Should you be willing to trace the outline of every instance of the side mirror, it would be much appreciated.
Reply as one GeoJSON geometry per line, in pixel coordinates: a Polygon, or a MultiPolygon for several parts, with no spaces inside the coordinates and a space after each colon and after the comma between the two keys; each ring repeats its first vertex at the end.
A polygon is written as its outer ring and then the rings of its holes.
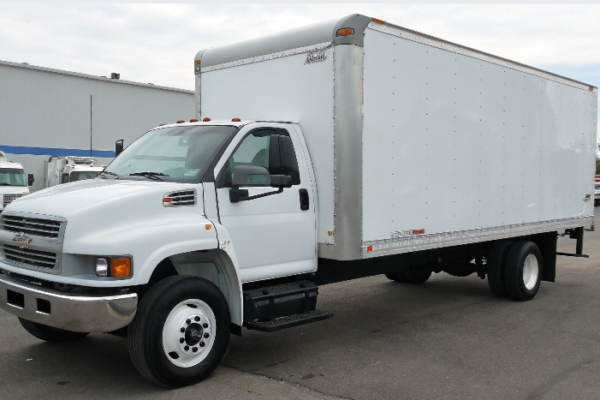
{"type": "Polygon", "coordinates": [[[270,175],[267,169],[263,167],[247,165],[240,165],[234,168],[232,180],[232,189],[230,189],[230,202],[235,203],[241,201],[251,200],[283,192],[283,187],[292,187],[292,177],[285,175],[270,175]],[[240,189],[240,187],[264,187],[267,186],[276,187],[280,190],[271,192],[259,194],[254,196],[249,196],[248,189],[240,189]]]}
{"type": "Polygon", "coordinates": [[[119,156],[119,154],[123,151],[124,145],[124,140],[122,139],[115,141],[115,157],[119,156]]]}
{"type": "Polygon", "coordinates": [[[28,174],[28,186],[32,186],[35,181],[34,176],[34,174],[28,174]]]}

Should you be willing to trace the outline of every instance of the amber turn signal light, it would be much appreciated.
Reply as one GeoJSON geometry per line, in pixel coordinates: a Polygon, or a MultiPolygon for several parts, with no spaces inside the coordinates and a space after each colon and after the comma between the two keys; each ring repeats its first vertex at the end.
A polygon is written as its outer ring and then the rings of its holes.
{"type": "Polygon", "coordinates": [[[110,277],[115,278],[123,278],[131,276],[131,262],[129,258],[110,258],[110,277]]]}
{"type": "Polygon", "coordinates": [[[349,36],[354,34],[354,29],[350,28],[342,28],[337,30],[336,36],[349,36]]]}

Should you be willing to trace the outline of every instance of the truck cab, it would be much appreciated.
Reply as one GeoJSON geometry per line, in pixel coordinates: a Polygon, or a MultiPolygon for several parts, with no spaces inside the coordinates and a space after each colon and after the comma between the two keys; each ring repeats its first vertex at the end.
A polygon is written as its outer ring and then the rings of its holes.
{"type": "Polygon", "coordinates": [[[0,196],[1,200],[0,205],[0,212],[2,212],[6,206],[16,199],[26,195],[30,193],[28,186],[29,186],[33,183],[31,177],[27,177],[21,164],[12,162],[8,162],[4,152],[0,152],[0,196]]]}

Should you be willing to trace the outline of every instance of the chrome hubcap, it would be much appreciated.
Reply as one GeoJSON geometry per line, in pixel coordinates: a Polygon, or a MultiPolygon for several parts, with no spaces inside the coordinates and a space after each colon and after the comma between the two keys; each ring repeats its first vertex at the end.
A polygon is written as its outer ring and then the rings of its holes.
{"type": "Polygon", "coordinates": [[[527,290],[532,290],[535,286],[537,282],[539,274],[539,267],[537,258],[534,254],[529,254],[526,258],[524,263],[523,272],[523,281],[525,286],[527,290]]]}
{"type": "Polygon", "coordinates": [[[175,365],[179,367],[186,368],[192,367],[204,360],[212,348],[216,331],[216,320],[211,308],[204,302],[198,299],[191,299],[182,302],[175,306],[168,316],[163,329],[162,340],[163,338],[163,349],[168,359],[175,365]]]}

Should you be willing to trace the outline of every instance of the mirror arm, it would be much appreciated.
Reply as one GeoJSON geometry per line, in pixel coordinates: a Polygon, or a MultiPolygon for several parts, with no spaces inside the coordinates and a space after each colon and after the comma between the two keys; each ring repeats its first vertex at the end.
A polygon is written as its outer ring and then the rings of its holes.
{"type": "Polygon", "coordinates": [[[230,201],[233,203],[241,201],[245,201],[252,200],[272,195],[282,193],[283,191],[283,187],[278,187],[280,188],[276,191],[264,193],[252,196],[248,196],[248,191],[243,189],[230,189],[230,201]]]}

